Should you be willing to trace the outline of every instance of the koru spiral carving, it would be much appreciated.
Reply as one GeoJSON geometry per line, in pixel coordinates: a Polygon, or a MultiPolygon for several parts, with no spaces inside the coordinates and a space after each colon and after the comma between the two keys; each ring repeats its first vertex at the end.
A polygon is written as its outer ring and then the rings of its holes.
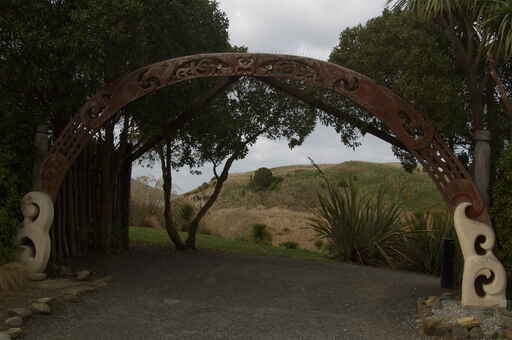
{"type": "MultiPolygon", "coordinates": [[[[491,223],[486,209],[467,171],[420,112],[390,90],[377,84],[368,77],[338,65],[310,58],[282,55],[238,53],[219,53],[215,54],[202,54],[170,59],[140,68],[115,81],[101,90],[81,107],[57,140],[43,166],[42,174],[44,189],[51,197],[55,199],[67,171],[81,151],[102,125],[112,119],[120,109],[132,101],[170,85],[196,78],[246,76],[284,78],[298,81],[331,90],[347,97],[383,121],[396,137],[400,139],[430,175],[450,207],[455,210],[462,202],[469,203],[467,217],[490,227],[491,223]]],[[[495,274],[486,280],[486,287],[493,287],[491,281],[497,279],[495,274]]]]}
{"type": "Polygon", "coordinates": [[[462,304],[468,306],[475,306],[492,307],[496,306],[505,308],[507,304],[505,293],[506,287],[506,273],[504,267],[497,259],[492,251],[495,245],[495,234],[492,228],[487,224],[468,218],[466,214],[466,209],[472,205],[467,202],[462,202],[456,208],[454,213],[455,229],[460,242],[463,255],[465,260],[464,265],[462,288],[462,304]]]}
{"type": "Polygon", "coordinates": [[[52,200],[46,193],[40,192],[32,192],[25,195],[21,202],[21,208],[24,218],[22,225],[17,234],[17,239],[20,250],[18,253],[18,261],[25,265],[27,271],[35,273],[43,272],[47,265],[50,256],[51,244],[49,233],[54,217],[54,209],[52,200]]]}

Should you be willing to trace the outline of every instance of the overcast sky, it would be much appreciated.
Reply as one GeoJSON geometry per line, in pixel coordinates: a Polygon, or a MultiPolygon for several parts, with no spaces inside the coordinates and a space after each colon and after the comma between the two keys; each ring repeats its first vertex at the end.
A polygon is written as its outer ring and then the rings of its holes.
{"type": "MultiPolygon", "coordinates": [[[[230,24],[229,31],[231,44],[247,46],[250,52],[262,52],[298,55],[327,60],[332,49],[338,42],[340,32],[345,28],[365,23],[369,19],[381,14],[385,6],[385,0],[234,0],[218,0],[221,9],[227,14],[230,24]]],[[[293,164],[309,164],[308,157],[312,157],[317,163],[337,163],[353,160],[360,160],[376,162],[390,162],[397,161],[388,144],[370,136],[362,139],[362,146],[354,150],[343,145],[334,129],[319,125],[302,146],[290,150],[285,140],[273,141],[261,137],[245,159],[234,163],[231,172],[240,172],[251,171],[261,167],[274,167],[293,164]]],[[[177,192],[186,192],[207,181],[213,176],[210,167],[201,168],[202,175],[191,175],[188,169],[181,169],[173,178],[177,192]]],[[[162,177],[159,165],[151,169],[135,166],[133,176],[149,175],[158,178],[162,177]]]]}

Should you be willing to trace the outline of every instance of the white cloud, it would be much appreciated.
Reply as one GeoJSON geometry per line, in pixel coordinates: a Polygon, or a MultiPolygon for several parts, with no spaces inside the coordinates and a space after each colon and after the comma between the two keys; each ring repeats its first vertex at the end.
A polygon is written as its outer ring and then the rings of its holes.
{"type": "Polygon", "coordinates": [[[248,46],[251,52],[265,52],[302,55],[326,60],[332,48],[337,44],[340,32],[347,27],[354,26],[380,14],[385,7],[385,0],[282,0],[278,1],[272,0],[219,0],[220,8],[224,10],[230,19],[230,37],[233,44],[248,46]]]}

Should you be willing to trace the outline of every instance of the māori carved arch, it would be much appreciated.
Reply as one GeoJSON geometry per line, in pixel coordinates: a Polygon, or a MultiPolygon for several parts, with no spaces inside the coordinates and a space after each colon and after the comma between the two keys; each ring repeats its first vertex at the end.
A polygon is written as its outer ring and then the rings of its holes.
{"type": "MultiPolygon", "coordinates": [[[[491,222],[486,208],[469,174],[422,114],[390,90],[377,84],[366,76],[335,64],[303,57],[281,55],[237,53],[219,53],[194,55],[167,60],[143,67],[121,78],[102,89],[82,106],[56,141],[43,165],[42,174],[43,189],[54,201],[69,168],[85,146],[103,125],[114,117],[119,110],[132,101],[171,85],[195,78],[251,76],[261,78],[285,78],[299,81],[334,91],[349,98],[382,120],[385,124],[417,159],[429,174],[448,204],[453,210],[462,205],[465,209],[463,214],[470,222],[490,226],[491,222]]],[[[490,232],[484,232],[471,236],[471,251],[465,253],[466,263],[464,277],[467,287],[472,286],[472,292],[466,292],[466,301],[473,305],[476,298],[482,305],[490,296],[493,303],[502,304],[504,295],[501,283],[504,273],[500,262],[498,267],[480,264],[468,270],[468,262],[470,255],[489,262],[494,244],[494,233],[490,227],[490,232]],[[483,284],[485,296],[476,294],[474,284],[478,276],[484,276],[489,280],[483,284]]],[[[462,234],[457,229],[461,243],[465,243],[462,234]]]]}

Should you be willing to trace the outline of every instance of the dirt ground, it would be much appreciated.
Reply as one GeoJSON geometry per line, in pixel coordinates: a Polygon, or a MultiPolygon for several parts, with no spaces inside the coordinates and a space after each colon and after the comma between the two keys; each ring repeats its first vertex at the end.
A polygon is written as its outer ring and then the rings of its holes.
{"type": "Polygon", "coordinates": [[[266,257],[225,254],[202,250],[195,252],[177,253],[160,246],[136,245],[129,253],[107,258],[88,259],[86,264],[100,275],[108,274],[113,277],[110,285],[83,297],[80,303],[65,305],[51,316],[35,316],[27,323],[25,339],[55,340],[64,339],[84,340],[89,339],[250,339],[376,339],[380,340],[421,339],[415,327],[415,304],[419,296],[439,295],[442,291],[437,278],[418,274],[339,263],[332,263],[276,257],[266,257]]]}

